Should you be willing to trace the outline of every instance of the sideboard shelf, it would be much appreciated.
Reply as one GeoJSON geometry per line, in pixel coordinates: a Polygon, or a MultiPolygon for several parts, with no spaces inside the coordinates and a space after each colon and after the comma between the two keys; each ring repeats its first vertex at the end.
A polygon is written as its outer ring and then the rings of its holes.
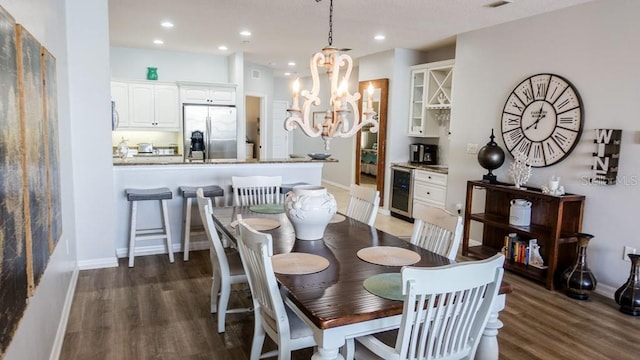
{"type": "Polygon", "coordinates": [[[502,183],[492,184],[481,181],[467,181],[467,188],[462,249],[463,255],[479,258],[487,258],[500,251],[504,245],[504,237],[510,233],[516,233],[519,238],[526,240],[537,238],[541,254],[547,267],[543,269],[514,262],[509,260],[505,261],[505,269],[542,283],[550,290],[555,289],[557,279],[561,272],[575,262],[576,240],[575,234],[581,232],[585,197],[581,195],[567,194],[560,196],[545,194],[538,188],[519,189],[510,184],[502,183]],[[511,199],[525,199],[532,203],[530,226],[517,226],[509,224],[510,203],[511,199]],[[482,224],[482,237],[480,246],[471,246],[469,242],[472,222],[482,224]],[[474,191],[485,191],[485,204],[483,212],[472,213],[472,204],[474,191]]]}

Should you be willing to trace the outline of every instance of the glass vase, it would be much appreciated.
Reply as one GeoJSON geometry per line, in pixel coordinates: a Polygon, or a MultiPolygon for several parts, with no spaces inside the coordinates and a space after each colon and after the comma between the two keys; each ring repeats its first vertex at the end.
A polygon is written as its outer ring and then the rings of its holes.
{"type": "Polygon", "coordinates": [[[589,293],[595,289],[597,284],[597,280],[590,270],[587,265],[587,248],[589,240],[593,238],[593,235],[582,233],[575,234],[578,238],[578,243],[576,263],[563,272],[561,279],[567,296],[579,300],[587,300],[589,293]]]}
{"type": "Polygon", "coordinates": [[[629,277],[626,283],[624,284],[616,291],[614,296],[616,303],[620,305],[620,312],[634,316],[640,315],[640,254],[627,254],[631,262],[631,268],[629,277]]]}
{"type": "Polygon", "coordinates": [[[157,68],[153,67],[148,67],[147,70],[147,79],[150,80],[158,80],[158,77],[157,68]]]}

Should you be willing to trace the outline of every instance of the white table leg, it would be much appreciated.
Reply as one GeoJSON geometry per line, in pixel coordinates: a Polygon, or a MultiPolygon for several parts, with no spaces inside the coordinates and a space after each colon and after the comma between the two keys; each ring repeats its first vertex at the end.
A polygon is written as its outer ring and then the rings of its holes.
{"type": "Polygon", "coordinates": [[[498,360],[499,356],[499,350],[497,338],[498,330],[503,327],[503,323],[498,318],[499,312],[503,310],[505,306],[506,294],[501,294],[494,301],[487,325],[480,340],[475,359],[480,360],[498,360]]]}
{"type": "Polygon", "coordinates": [[[311,358],[311,360],[343,360],[344,358],[339,353],[339,348],[332,349],[317,347],[316,351],[311,358]]]}

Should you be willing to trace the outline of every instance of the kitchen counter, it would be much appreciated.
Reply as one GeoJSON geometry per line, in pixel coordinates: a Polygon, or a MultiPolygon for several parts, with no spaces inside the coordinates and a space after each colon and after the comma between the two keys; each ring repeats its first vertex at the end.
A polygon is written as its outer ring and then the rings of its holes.
{"type": "Polygon", "coordinates": [[[405,163],[391,163],[391,166],[396,166],[414,169],[430,171],[444,174],[448,174],[448,165],[429,165],[425,164],[413,163],[403,162],[405,163]]]}
{"type": "MultiPolygon", "coordinates": [[[[303,182],[313,185],[321,185],[322,171],[325,164],[338,161],[331,159],[319,161],[303,157],[299,158],[276,159],[259,161],[255,160],[216,160],[187,163],[130,163],[114,164],[113,169],[115,200],[116,244],[117,257],[127,257],[128,247],[130,205],[125,195],[125,188],[152,188],[167,187],[173,191],[173,197],[168,202],[170,230],[172,235],[172,246],[175,252],[182,251],[181,237],[182,229],[183,198],[177,189],[181,186],[195,186],[218,185],[224,190],[224,196],[216,197],[214,201],[216,206],[232,205],[233,201],[233,194],[231,190],[231,176],[248,176],[252,175],[281,176],[283,185],[303,182]]],[[[138,223],[141,228],[159,228],[161,219],[159,207],[151,202],[143,202],[138,209],[138,223]]],[[[163,239],[155,239],[136,246],[136,252],[141,256],[166,252],[163,239]]],[[[209,245],[205,237],[192,238],[191,250],[208,249],[209,245]]],[[[194,222],[199,222],[199,215],[194,215],[194,222]]],[[[196,208],[194,213],[198,214],[196,208]]]]}
{"type": "Polygon", "coordinates": [[[190,165],[241,164],[284,164],[307,163],[327,163],[338,162],[338,160],[330,158],[323,160],[313,160],[307,157],[301,157],[278,159],[263,159],[259,160],[255,159],[245,159],[241,160],[235,159],[209,159],[205,161],[200,160],[188,161],[183,161],[181,156],[165,156],[160,155],[156,156],[135,156],[124,160],[120,158],[114,157],[113,162],[114,166],[148,165],[190,165]]]}

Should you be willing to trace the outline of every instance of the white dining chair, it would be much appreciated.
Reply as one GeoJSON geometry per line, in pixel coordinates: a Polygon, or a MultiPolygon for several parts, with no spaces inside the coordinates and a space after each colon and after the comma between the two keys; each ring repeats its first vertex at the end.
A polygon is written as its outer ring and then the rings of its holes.
{"type": "Polygon", "coordinates": [[[366,223],[371,226],[373,226],[378,212],[380,200],[380,194],[377,190],[359,185],[351,184],[349,194],[349,200],[345,214],[345,215],[359,221],[366,223]]]}
{"type": "Polygon", "coordinates": [[[260,356],[266,333],[278,346],[277,353],[278,359],[290,359],[291,351],[314,346],[316,345],[311,328],[298,317],[283,301],[272,266],[271,258],[273,254],[272,238],[270,234],[261,233],[255,230],[245,223],[238,214],[238,226],[240,230],[240,239],[238,246],[249,282],[252,294],[255,318],[253,342],[252,343],[250,360],[256,360],[260,358],[275,356],[274,352],[260,356]]]}
{"type": "Polygon", "coordinates": [[[282,184],[282,176],[232,176],[232,183],[234,198],[234,206],[243,206],[263,204],[275,204],[282,203],[282,197],[280,193],[280,188],[282,184]]]}
{"type": "Polygon", "coordinates": [[[453,214],[443,209],[426,205],[421,203],[414,203],[413,208],[414,225],[410,241],[413,244],[446,257],[453,261],[456,258],[461,241],[463,229],[463,221],[462,216],[453,214]]]}
{"type": "Polygon", "coordinates": [[[226,315],[230,313],[236,313],[253,311],[251,308],[247,308],[227,309],[231,291],[231,285],[236,284],[249,283],[245,273],[239,253],[231,248],[226,253],[213,222],[212,207],[211,199],[204,196],[203,189],[199,187],[196,192],[200,216],[210,243],[210,258],[212,270],[212,283],[210,297],[210,309],[211,313],[217,313],[217,331],[222,334],[225,330],[225,325],[226,315]]]}
{"type": "Polygon", "coordinates": [[[356,358],[367,358],[367,350],[386,360],[401,359],[473,359],[483,332],[487,324],[493,303],[502,282],[504,257],[501,253],[484,260],[466,262],[437,267],[420,268],[416,267],[403,267],[401,273],[404,301],[402,318],[394,346],[387,345],[374,334],[356,338],[356,358]]]}

